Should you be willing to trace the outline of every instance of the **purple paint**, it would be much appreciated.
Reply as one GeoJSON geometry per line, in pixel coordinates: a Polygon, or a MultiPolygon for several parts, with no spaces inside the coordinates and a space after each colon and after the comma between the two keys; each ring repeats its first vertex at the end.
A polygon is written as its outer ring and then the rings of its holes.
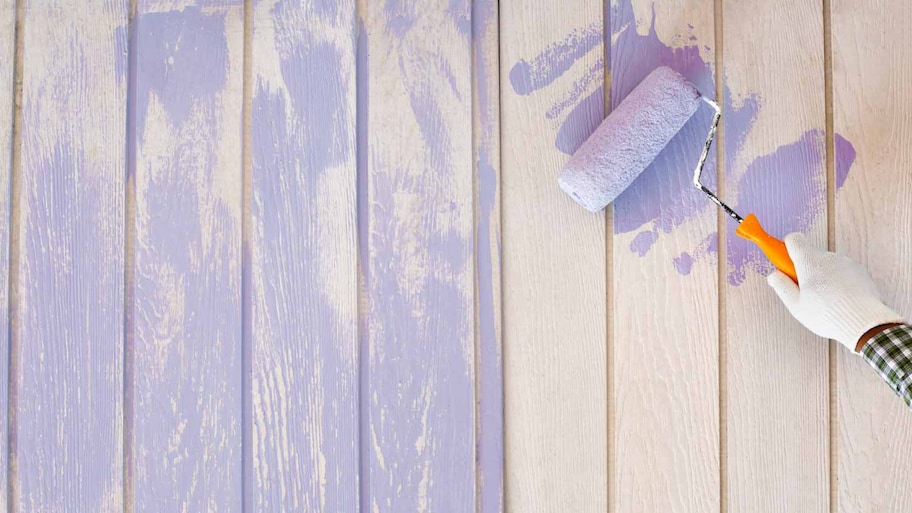
{"type": "Polygon", "coordinates": [[[214,95],[224,87],[227,79],[228,59],[224,12],[203,15],[198,7],[189,7],[183,10],[158,13],[144,13],[137,16],[134,25],[138,40],[142,42],[142,49],[134,56],[139,74],[144,78],[136,83],[137,123],[139,141],[144,140],[145,118],[152,92],[161,101],[171,123],[177,125],[184,124],[193,104],[201,100],[214,101],[214,95]]]}
{"type": "Polygon", "coordinates": [[[630,245],[630,251],[636,253],[641,257],[646,255],[646,254],[658,238],[658,233],[655,231],[642,231],[633,240],[630,245]]]}
{"type": "Polygon", "coordinates": [[[475,65],[473,79],[477,96],[480,133],[478,139],[476,166],[477,208],[478,217],[474,250],[478,308],[477,319],[478,344],[477,367],[478,437],[476,441],[476,449],[479,513],[502,513],[504,508],[504,443],[502,346],[498,328],[500,307],[500,256],[499,211],[497,203],[499,176],[499,155],[491,156],[495,141],[499,140],[499,113],[498,0],[475,0],[472,5],[475,65]]]}
{"type": "Polygon", "coordinates": [[[385,0],[383,10],[386,29],[393,34],[395,38],[401,41],[411,29],[417,19],[418,14],[415,11],[413,3],[402,0],[385,0]]]}
{"type": "Polygon", "coordinates": [[[604,117],[604,89],[600,86],[573,108],[558,130],[555,143],[559,150],[567,154],[573,154],[579,147],[599,125],[604,117]]]}
{"type": "MultiPolygon", "coordinates": [[[[386,10],[386,29],[369,34],[368,50],[399,66],[385,72],[399,75],[402,91],[381,91],[380,102],[371,99],[370,124],[379,116],[399,116],[417,124],[419,133],[415,140],[403,141],[403,134],[375,130],[368,133],[366,170],[369,192],[367,241],[365,300],[367,361],[369,366],[369,393],[362,397],[362,414],[369,416],[367,461],[362,463],[371,480],[361,503],[379,511],[468,510],[475,507],[475,388],[474,373],[475,307],[472,294],[474,249],[470,234],[473,221],[471,176],[463,173],[467,155],[457,154],[456,148],[471,148],[471,68],[457,68],[454,63],[469,63],[471,47],[465,40],[442,37],[416,45],[389,29],[391,16],[400,16],[402,9],[386,10]],[[462,99],[463,110],[441,109],[443,103],[453,106],[454,89],[462,99]],[[443,69],[451,65],[455,89],[443,69]],[[392,145],[406,152],[389,152],[392,145]]],[[[445,16],[440,27],[428,27],[429,31],[453,32],[445,16]]],[[[419,11],[428,21],[440,19],[431,8],[419,11]]],[[[460,11],[470,8],[464,1],[460,11]]]]}
{"type": "Polygon", "coordinates": [[[574,63],[600,44],[602,40],[602,31],[601,22],[580,30],[576,30],[572,32],[563,40],[548,46],[545,50],[530,60],[522,59],[511,68],[509,78],[512,88],[517,94],[526,95],[545,87],[564,74],[574,63]]]}
{"type": "MultiPolygon", "coordinates": [[[[368,153],[369,133],[370,68],[368,35],[363,20],[358,19],[356,66],[357,191],[357,227],[359,254],[359,290],[363,291],[370,282],[369,263],[369,236],[370,232],[369,217],[370,206],[368,153]]],[[[359,308],[359,455],[359,485],[360,511],[371,511],[371,486],[370,467],[372,447],[370,425],[370,383],[369,322],[365,310],[359,308]]]]}
{"type": "Polygon", "coordinates": [[[741,152],[747,137],[757,117],[762,104],[758,95],[751,94],[739,99],[739,106],[735,108],[735,101],[726,83],[724,90],[725,92],[723,120],[725,139],[725,169],[730,171],[735,168],[736,158],[741,152]]]}
{"type": "Polygon", "coordinates": [[[603,92],[604,68],[604,61],[600,58],[583,76],[575,81],[568,92],[546,112],[545,117],[550,120],[556,119],[568,109],[578,104],[583,96],[587,92],[592,90],[594,84],[599,84],[598,90],[603,92]]]}
{"type": "Polygon", "coordinates": [[[673,264],[677,272],[682,275],[689,275],[692,269],[694,262],[694,258],[689,254],[685,252],[681,254],[673,259],[673,264]]]}
{"type": "Polygon", "coordinates": [[[240,94],[239,83],[228,89],[228,69],[241,63],[228,61],[228,45],[225,28],[228,12],[240,19],[240,7],[203,13],[197,8],[161,13],[138,13],[134,25],[136,29],[135,133],[129,134],[136,144],[136,195],[137,199],[134,316],[134,427],[135,489],[133,498],[135,511],[188,510],[238,511],[242,508],[241,391],[242,356],[240,204],[227,204],[209,188],[216,179],[237,185],[236,197],[240,199],[241,169],[219,168],[219,156],[227,153],[240,162],[241,126],[222,127],[220,94],[240,94]],[[157,128],[151,138],[160,141],[181,133],[185,138],[166,148],[145,145],[147,110],[154,97],[167,116],[168,129],[157,128]]]}
{"type": "Polygon", "coordinates": [[[835,170],[836,186],[837,190],[843,186],[847,178],[849,172],[856,159],[856,151],[853,145],[841,135],[837,133],[835,136],[835,170]]]}
{"type": "MultiPolygon", "coordinates": [[[[743,215],[754,213],[759,218],[767,232],[778,238],[792,232],[806,232],[825,207],[826,189],[825,177],[823,173],[825,149],[824,132],[820,130],[809,130],[797,142],[782,146],[772,153],[755,159],[745,170],[738,184],[737,195],[732,202],[732,207],[743,215]]],[[[772,269],[771,265],[756,245],[735,235],[736,223],[728,223],[728,245],[729,283],[736,286],[743,282],[748,268],[765,275],[772,269]]]]}

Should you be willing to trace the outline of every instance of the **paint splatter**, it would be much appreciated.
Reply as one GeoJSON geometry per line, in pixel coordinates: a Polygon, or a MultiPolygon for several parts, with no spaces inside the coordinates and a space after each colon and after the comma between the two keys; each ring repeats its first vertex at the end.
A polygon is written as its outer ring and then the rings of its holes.
{"type": "MultiPolygon", "coordinates": [[[[822,179],[823,132],[811,129],[796,141],[748,162],[740,162],[743,147],[762,107],[762,99],[755,91],[735,96],[726,83],[723,88],[725,109],[726,173],[730,180],[729,189],[739,191],[730,201],[735,209],[755,212],[772,234],[807,230],[824,209],[820,198],[825,198],[825,184],[822,179]],[[774,209],[773,204],[788,206],[774,209]]],[[[637,231],[629,250],[644,257],[662,234],[668,234],[690,219],[715,206],[693,188],[691,181],[693,166],[699,156],[712,115],[712,110],[704,105],[682,129],[650,166],[614,203],[614,231],[618,234],[637,231]]],[[[686,77],[705,95],[712,97],[715,90],[712,66],[703,60],[700,45],[689,23],[687,33],[676,37],[674,47],[663,42],[657,35],[654,6],[648,30],[643,34],[636,32],[637,20],[630,0],[621,0],[611,7],[611,67],[613,74],[610,94],[612,110],[651,71],[659,66],[671,67],[686,77]]],[[[563,153],[572,154],[598,125],[603,117],[601,82],[604,63],[600,60],[582,73],[556,103],[545,112],[546,119],[556,122],[555,146],[563,153]]],[[[592,34],[599,31],[597,25],[575,31],[530,59],[517,62],[510,71],[510,83],[517,94],[526,95],[550,85],[599,45],[592,34]]],[[[734,224],[729,225],[729,282],[735,285],[742,283],[748,269],[767,273],[769,265],[756,248],[749,243],[733,236],[734,224]]],[[[695,248],[674,258],[672,264],[681,275],[689,274],[694,264],[702,258],[717,258],[716,235],[712,234],[695,248]]],[[[842,187],[855,160],[855,147],[841,135],[836,134],[836,187],[842,187]]],[[[704,183],[712,189],[716,188],[715,154],[711,152],[703,174],[704,183]]],[[[702,45],[702,50],[711,51],[710,46],[702,45]]]]}

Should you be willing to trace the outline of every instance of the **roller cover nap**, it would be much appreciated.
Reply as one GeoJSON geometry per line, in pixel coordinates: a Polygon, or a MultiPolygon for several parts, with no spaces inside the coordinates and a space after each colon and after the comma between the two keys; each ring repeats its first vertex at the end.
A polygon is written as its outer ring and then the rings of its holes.
{"type": "Polygon", "coordinates": [[[594,213],[602,210],[632,183],[641,174],[696,111],[700,103],[700,95],[696,88],[680,74],[667,67],[659,67],[653,71],[633,90],[580,147],[566,164],[559,177],[560,187],[582,206],[594,213]]]}

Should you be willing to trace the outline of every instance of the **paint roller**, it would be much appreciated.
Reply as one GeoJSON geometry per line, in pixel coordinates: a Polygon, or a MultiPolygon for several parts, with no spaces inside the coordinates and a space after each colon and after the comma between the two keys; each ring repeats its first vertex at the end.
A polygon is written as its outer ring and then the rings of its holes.
{"type": "Polygon", "coordinates": [[[593,212],[601,211],[629,186],[649,165],[695,113],[703,101],[715,111],[704,147],[693,176],[693,184],[738,223],[736,234],[756,244],[776,267],[797,283],[796,271],[783,242],[767,234],[754,214],[742,217],[722,201],[699,180],[722,113],[717,103],[700,94],[696,87],[675,71],[667,67],[659,67],[643,79],[580,147],[566,164],[559,177],[559,186],[584,208],[593,212]]]}

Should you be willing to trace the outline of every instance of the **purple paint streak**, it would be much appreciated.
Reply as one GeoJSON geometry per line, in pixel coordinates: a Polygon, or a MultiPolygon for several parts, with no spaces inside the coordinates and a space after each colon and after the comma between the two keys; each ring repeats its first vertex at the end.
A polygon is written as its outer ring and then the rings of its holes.
{"type": "Polygon", "coordinates": [[[558,130],[555,142],[557,148],[564,153],[573,154],[599,125],[604,117],[604,91],[602,87],[598,88],[574,107],[558,130]]]}
{"type": "MultiPolygon", "coordinates": [[[[755,159],[745,170],[738,184],[737,195],[732,202],[732,207],[743,215],[755,213],[767,232],[778,238],[792,232],[806,232],[825,208],[826,188],[825,177],[821,171],[824,167],[825,153],[824,132],[820,130],[809,130],[797,142],[779,147],[775,152],[755,159]]],[[[728,223],[728,245],[729,283],[736,286],[744,281],[747,269],[751,269],[766,275],[773,267],[754,244],[735,235],[736,223],[728,223]]]]}
{"type": "Polygon", "coordinates": [[[545,87],[564,74],[577,61],[599,45],[602,41],[602,35],[601,22],[580,30],[573,31],[563,40],[549,46],[541,53],[529,60],[522,59],[511,68],[509,79],[513,90],[520,95],[527,95],[545,87]]]}
{"type": "Polygon", "coordinates": [[[658,233],[655,231],[644,231],[637,234],[637,235],[630,244],[630,251],[636,253],[640,256],[645,256],[646,254],[658,238],[658,233]]]}
{"type": "Polygon", "coordinates": [[[685,252],[678,256],[673,259],[673,264],[677,272],[682,275],[689,275],[692,269],[694,262],[693,257],[689,254],[685,252]]]}
{"type": "MultiPolygon", "coordinates": [[[[357,189],[357,222],[359,257],[359,291],[364,291],[370,282],[369,262],[370,208],[368,151],[369,137],[369,108],[370,92],[369,41],[363,20],[358,20],[356,67],[357,189]]],[[[359,307],[359,446],[359,485],[360,511],[371,511],[371,484],[370,469],[372,453],[370,423],[370,391],[371,375],[370,370],[369,333],[370,325],[366,309],[359,307]]],[[[361,292],[361,305],[365,301],[361,292]]]]}
{"type": "Polygon", "coordinates": [[[850,170],[856,159],[856,151],[853,145],[840,134],[835,134],[835,170],[836,186],[837,190],[843,186],[848,176],[850,170]]]}
{"type": "Polygon", "coordinates": [[[479,428],[476,450],[479,513],[502,513],[504,506],[504,443],[502,346],[498,331],[500,291],[499,284],[501,260],[497,202],[499,178],[499,157],[492,158],[491,147],[499,138],[499,63],[497,59],[498,31],[497,0],[476,0],[472,5],[473,32],[475,36],[474,54],[475,69],[473,74],[480,122],[476,163],[477,210],[477,225],[474,249],[478,307],[477,320],[478,343],[477,366],[478,420],[479,428]]]}
{"type": "MultiPolygon", "coordinates": [[[[187,510],[237,511],[242,508],[241,431],[241,368],[242,354],[240,240],[239,205],[228,205],[208,190],[218,174],[240,187],[242,169],[218,170],[218,156],[226,147],[219,138],[219,95],[225,90],[229,65],[224,10],[204,15],[196,8],[162,13],[140,13],[136,18],[136,132],[129,135],[136,140],[137,237],[134,309],[135,313],[134,452],[136,466],[134,506],[136,511],[187,510]],[[157,146],[145,146],[146,116],[153,97],[167,115],[168,131],[195,134],[156,155],[157,146]]],[[[240,159],[240,125],[228,131],[229,145],[240,159]]],[[[172,137],[157,127],[153,139],[172,137]]]]}
{"type": "Polygon", "coordinates": [[[227,79],[228,57],[224,14],[201,14],[199,7],[189,7],[183,10],[158,13],[147,13],[137,16],[134,25],[138,40],[142,41],[142,49],[134,56],[139,74],[144,78],[136,83],[137,118],[138,138],[142,143],[145,127],[145,120],[151,95],[169,100],[162,104],[172,124],[179,125],[186,121],[192,106],[199,100],[210,99],[224,87],[227,79]]]}
{"type": "MultiPolygon", "coordinates": [[[[454,149],[471,147],[471,130],[453,130],[453,115],[470,123],[471,68],[450,68],[450,64],[471,59],[447,59],[450,53],[470,52],[468,41],[443,37],[411,45],[408,25],[397,20],[406,9],[394,2],[387,2],[385,29],[368,35],[369,53],[378,52],[399,68],[386,71],[399,74],[404,91],[394,93],[397,108],[391,111],[389,91],[380,91],[382,101],[370,100],[372,126],[377,116],[393,115],[416,121],[419,132],[414,141],[402,141],[402,134],[373,131],[368,133],[366,167],[369,201],[365,206],[368,226],[361,229],[362,242],[368,249],[365,274],[367,330],[366,340],[369,375],[368,394],[362,396],[362,414],[368,414],[368,437],[361,442],[370,448],[361,472],[367,472],[371,479],[362,503],[378,511],[467,510],[475,506],[475,393],[474,368],[475,313],[472,293],[474,249],[470,235],[473,218],[470,175],[463,174],[465,160],[454,149]],[[454,106],[454,98],[464,106],[463,112],[444,111],[440,105],[454,106]],[[401,144],[406,153],[388,151],[391,144],[401,144]],[[457,190],[449,184],[462,183],[457,190]],[[468,192],[468,197],[453,196],[468,192]]],[[[446,18],[439,31],[454,32],[446,18]]],[[[470,4],[463,0],[459,12],[469,10],[470,4]]],[[[433,17],[428,8],[419,15],[433,17]]]]}
{"type": "MultiPolygon", "coordinates": [[[[265,42],[265,49],[276,48],[282,80],[273,83],[258,74],[252,101],[252,217],[253,263],[260,272],[253,273],[252,292],[252,379],[259,399],[254,405],[253,430],[257,435],[257,463],[269,472],[253,470],[252,503],[262,511],[356,511],[359,504],[359,375],[356,307],[358,291],[353,288],[336,295],[324,292],[341,287],[323,272],[332,267],[344,283],[356,276],[356,206],[352,197],[327,197],[324,187],[333,182],[333,190],[353,190],[357,187],[355,113],[349,103],[356,93],[353,72],[355,39],[347,40],[351,47],[328,42],[313,41],[300,31],[300,18],[309,16],[306,6],[282,2],[271,12],[272,39],[265,42]],[[328,223],[338,243],[327,245],[323,239],[328,223]],[[330,223],[343,221],[341,229],[330,223]]],[[[328,22],[340,34],[354,33],[353,9],[347,9],[349,19],[328,22]]],[[[263,38],[254,22],[254,45],[263,38]]]]}

